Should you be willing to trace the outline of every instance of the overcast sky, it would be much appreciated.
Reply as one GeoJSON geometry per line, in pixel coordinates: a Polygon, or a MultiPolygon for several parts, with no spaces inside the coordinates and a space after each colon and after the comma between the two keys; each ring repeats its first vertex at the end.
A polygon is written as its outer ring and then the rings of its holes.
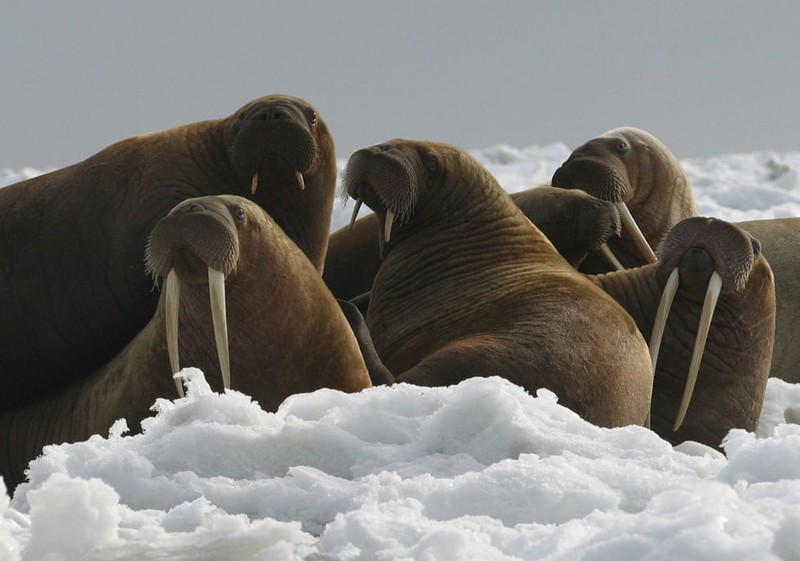
{"type": "Polygon", "coordinates": [[[62,166],[82,159],[126,136],[195,121],[227,116],[249,100],[270,93],[292,93],[313,103],[332,129],[340,158],[360,147],[398,136],[447,141],[469,149],[505,143],[520,147],[561,141],[572,147],[613,127],[636,125],[660,137],[681,158],[770,149],[800,151],[800,2],[712,1],[485,1],[349,1],[285,2],[170,0],[21,1],[4,3],[0,17],[0,168],[62,166]]]}

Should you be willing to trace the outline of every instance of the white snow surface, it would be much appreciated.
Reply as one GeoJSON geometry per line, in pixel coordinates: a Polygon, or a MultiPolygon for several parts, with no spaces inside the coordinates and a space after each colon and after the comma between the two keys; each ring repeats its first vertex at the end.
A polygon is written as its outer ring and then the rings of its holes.
{"type": "MultiPolygon", "coordinates": [[[[770,379],[758,433],[732,430],[724,442],[724,454],[691,442],[674,448],[644,427],[599,429],[558,404],[555,395],[543,389],[534,396],[487,371],[454,387],[424,388],[405,385],[374,388],[353,395],[327,389],[291,397],[272,415],[241,392],[212,393],[199,370],[186,368],[187,397],[173,401],[158,400],[142,434],[130,436],[123,421],[84,442],[51,446],[29,466],[29,480],[10,498],[0,483],[0,561],[123,560],[448,560],[648,561],[653,560],[800,561],[800,426],[784,423],[784,408],[800,402],[800,385],[770,379]]],[[[701,213],[733,221],[800,215],[800,153],[758,152],[683,161],[701,213]]],[[[511,193],[547,181],[571,151],[564,144],[520,148],[497,146],[472,152],[511,193]]],[[[0,170],[0,186],[38,174],[37,170],[0,170]]],[[[350,208],[336,207],[334,229],[349,220],[350,208]]]]}

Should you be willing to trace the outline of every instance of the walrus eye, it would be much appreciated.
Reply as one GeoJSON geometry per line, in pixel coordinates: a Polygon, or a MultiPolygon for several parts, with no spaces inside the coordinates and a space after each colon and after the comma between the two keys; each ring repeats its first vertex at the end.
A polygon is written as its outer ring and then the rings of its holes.
{"type": "Polygon", "coordinates": [[[627,142],[623,140],[621,140],[616,144],[615,148],[618,153],[623,154],[627,152],[629,148],[629,146],[627,142]]]}
{"type": "Polygon", "coordinates": [[[317,113],[313,109],[309,111],[308,118],[310,126],[314,127],[317,123],[317,113]]]}
{"type": "Polygon", "coordinates": [[[233,214],[235,219],[240,222],[244,220],[245,216],[245,212],[243,208],[240,206],[236,206],[233,210],[233,214]]]}
{"type": "Polygon", "coordinates": [[[426,170],[432,173],[438,171],[439,167],[439,163],[437,158],[432,154],[426,154],[423,158],[423,162],[426,170]]]}

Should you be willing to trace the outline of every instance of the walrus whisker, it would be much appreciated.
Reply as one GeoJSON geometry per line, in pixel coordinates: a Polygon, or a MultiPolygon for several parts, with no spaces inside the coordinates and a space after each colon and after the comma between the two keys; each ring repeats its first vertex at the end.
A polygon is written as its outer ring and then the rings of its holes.
{"type": "MultiPolygon", "coordinates": [[[[180,290],[181,281],[173,268],[167,275],[164,288],[165,294],[165,318],[167,346],[171,370],[173,374],[177,374],[180,370],[180,366],[178,348],[178,322],[179,312],[180,290]]],[[[174,378],[179,397],[184,397],[184,392],[183,385],[180,379],[174,378]]]]}
{"type": "Polygon", "coordinates": [[[619,212],[621,221],[627,233],[631,236],[633,240],[645,259],[649,263],[653,263],[657,262],[657,258],[638,225],[635,221],[629,209],[625,203],[617,203],[616,205],[619,212]]]}
{"type": "Polygon", "coordinates": [[[259,178],[259,174],[260,173],[256,172],[253,177],[251,181],[251,194],[255,194],[257,190],[259,178]]]}
{"type": "Polygon", "coordinates": [[[612,267],[616,270],[622,270],[625,268],[612,252],[607,243],[604,243],[599,247],[599,251],[602,255],[612,267]]]}
{"type": "Polygon", "coordinates": [[[351,230],[356,220],[361,207],[364,201],[360,198],[355,199],[355,205],[351,217],[349,224],[349,227],[351,230]]]}
{"type": "MultiPolygon", "coordinates": [[[[655,379],[656,365],[666,323],[679,283],[679,272],[677,267],[671,273],[665,285],[654,322],[649,345],[652,369],[652,378],[655,379]]],[[[649,412],[645,426],[650,429],[650,414],[649,412]]],[[[652,407],[652,389],[651,391],[651,409],[652,407]]]]}
{"type": "Polygon", "coordinates": [[[384,229],[384,240],[386,244],[390,241],[392,226],[393,226],[395,214],[393,210],[387,208],[386,213],[384,229]]]}
{"type": "Polygon", "coordinates": [[[222,272],[209,267],[208,271],[209,291],[216,347],[223,380],[223,385],[225,389],[230,389],[231,385],[230,360],[229,352],[225,292],[225,276],[222,272]]]}
{"type": "Polygon", "coordinates": [[[722,279],[718,272],[714,271],[710,278],[702,311],[689,371],[683,396],[675,423],[672,431],[677,431],[681,426],[688,408],[694,389],[710,326],[712,318],[722,286],[722,279]]]}
{"type": "Polygon", "coordinates": [[[305,190],[305,183],[303,175],[299,170],[295,170],[296,178],[298,184],[301,190],[305,190]]]}

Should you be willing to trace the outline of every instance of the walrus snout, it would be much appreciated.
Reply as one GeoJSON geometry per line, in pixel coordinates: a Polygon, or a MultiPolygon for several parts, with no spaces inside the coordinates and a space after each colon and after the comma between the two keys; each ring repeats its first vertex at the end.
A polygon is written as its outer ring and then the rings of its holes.
{"type": "Polygon", "coordinates": [[[160,220],[153,229],[149,237],[145,253],[146,270],[154,276],[165,278],[173,268],[184,277],[185,282],[205,282],[207,268],[219,271],[227,276],[235,269],[239,256],[238,236],[230,212],[226,206],[216,200],[190,199],[178,205],[165,217],[160,220]]]}
{"type": "Polygon", "coordinates": [[[665,260],[660,268],[665,275],[680,265],[679,261],[685,253],[697,248],[705,250],[713,264],[713,268],[722,278],[724,288],[731,290],[739,290],[746,285],[760,251],[760,242],[749,234],[734,225],[715,218],[703,217],[692,217],[683,220],[672,228],[658,249],[659,258],[665,260]],[[702,231],[702,236],[696,233],[702,231]]]}

